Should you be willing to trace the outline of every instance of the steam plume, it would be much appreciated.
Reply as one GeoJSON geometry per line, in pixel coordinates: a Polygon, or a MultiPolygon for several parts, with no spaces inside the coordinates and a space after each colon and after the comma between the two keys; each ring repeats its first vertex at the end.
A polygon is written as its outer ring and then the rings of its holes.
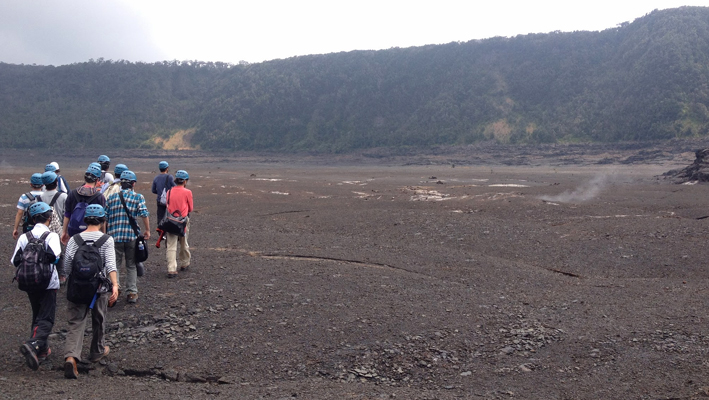
{"type": "Polygon", "coordinates": [[[541,196],[540,199],[545,201],[565,203],[574,202],[584,202],[592,199],[599,195],[607,185],[609,180],[609,175],[600,175],[602,176],[597,176],[588,182],[581,185],[572,191],[567,191],[555,196],[541,196]]]}

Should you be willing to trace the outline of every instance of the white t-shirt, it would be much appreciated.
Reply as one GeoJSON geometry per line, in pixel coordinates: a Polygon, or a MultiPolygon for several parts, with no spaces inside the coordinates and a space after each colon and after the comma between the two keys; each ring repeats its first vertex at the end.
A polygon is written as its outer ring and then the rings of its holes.
{"type": "Polygon", "coordinates": [[[111,173],[106,171],[107,172],[102,172],[102,175],[104,175],[103,182],[106,183],[110,184],[114,182],[114,177],[111,173]]]}

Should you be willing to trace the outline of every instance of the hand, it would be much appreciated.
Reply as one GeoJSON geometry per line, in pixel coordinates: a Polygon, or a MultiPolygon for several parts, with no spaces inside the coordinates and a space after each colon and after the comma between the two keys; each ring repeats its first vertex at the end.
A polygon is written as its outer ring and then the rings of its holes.
{"type": "Polygon", "coordinates": [[[150,232],[151,231],[147,230],[146,231],[144,234],[144,238],[146,241],[150,239],[150,232]]]}
{"type": "Polygon", "coordinates": [[[16,228],[14,229],[13,230],[13,239],[17,240],[19,236],[19,233],[17,228],[16,228]]]}
{"type": "Polygon", "coordinates": [[[67,245],[69,238],[69,236],[67,232],[63,232],[61,238],[61,243],[65,245],[67,245]]]}
{"type": "Polygon", "coordinates": [[[112,289],[112,293],[109,299],[108,304],[109,308],[111,306],[115,303],[118,298],[119,293],[118,292],[118,285],[116,284],[114,284],[112,289]]]}

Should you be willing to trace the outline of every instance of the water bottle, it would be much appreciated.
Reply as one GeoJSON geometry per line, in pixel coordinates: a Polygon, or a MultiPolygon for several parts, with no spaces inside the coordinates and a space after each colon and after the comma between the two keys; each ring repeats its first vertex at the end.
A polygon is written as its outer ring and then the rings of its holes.
{"type": "Polygon", "coordinates": [[[140,251],[144,251],[144,245],[142,241],[138,243],[140,244],[139,245],[138,247],[140,251]]]}

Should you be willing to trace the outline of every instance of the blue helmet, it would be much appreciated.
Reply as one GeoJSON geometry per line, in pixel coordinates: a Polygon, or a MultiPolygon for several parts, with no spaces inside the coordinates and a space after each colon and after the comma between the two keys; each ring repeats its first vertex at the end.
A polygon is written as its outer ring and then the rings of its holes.
{"type": "Polygon", "coordinates": [[[45,171],[48,171],[55,172],[57,168],[56,169],[55,165],[50,163],[45,166],[45,171]]]}
{"type": "Polygon", "coordinates": [[[31,217],[33,217],[39,214],[42,214],[48,211],[52,211],[52,209],[47,203],[43,202],[40,201],[35,203],[30,206],[28,210],[31,217]]]}
{"type": "Polygon", "coordinates": [[[114,169],[114,172],[115,176],[120,177],[123,171],[124,171],[128,170],[128,167],[124,164],[117,164],[114,169]]]}
{"type": "Polygon", "coordinates": [[[87,206],[85,210],[84,217],[105,217],[105,211],[103,207],[101,205],[97,204],[92,204],[87,206]]]}
{"type": "Polygon", "coordinates": [[[41,176],[42,183],[45,185],[49,185],[57,180],[57,176],[55,172],[51,171],[45,171],[41,176]]]}
{"type": "Polygon", "coordinates": [[[133,182],[137,181],[137,177],[136,177],[135,173],[129,170],[125,170],[127,171],[123,171],[120,176],[121,181],[129,181],[133,182]]]}
{"type": "Polygon", "coordinates": [[[100,155],[98,158],[98,162],[110,162],[110,158],[108,156],[104,155],[100,155]]]}
{"type": "Polygon", "coordinates": [[[175,174],[175,178],[184,180],[188,180],[189,179],[189,175],[186,171],[182,170],[178,170],[175,174]]]}
{"type": "Polygon", "coordinates": [[[159,168],[160,170],[164,170],[168,168],[169,166],[168,162],[166,161],[161,161],[159,164],[159,168]]]}
{"type": "Polygon", "coordinates": [[[87,169],[85,174],[90,174],[97,178],[101,176],[101,168],[99,164],[97,163],[91,163],[87,169]]]}
{"type": "Polygon", "coordinates": [[[31,177],[30,182],[32,186],[41,186],[43,185],[42,178],[42,174],[38,173],[34,173],[31,177]]]}

